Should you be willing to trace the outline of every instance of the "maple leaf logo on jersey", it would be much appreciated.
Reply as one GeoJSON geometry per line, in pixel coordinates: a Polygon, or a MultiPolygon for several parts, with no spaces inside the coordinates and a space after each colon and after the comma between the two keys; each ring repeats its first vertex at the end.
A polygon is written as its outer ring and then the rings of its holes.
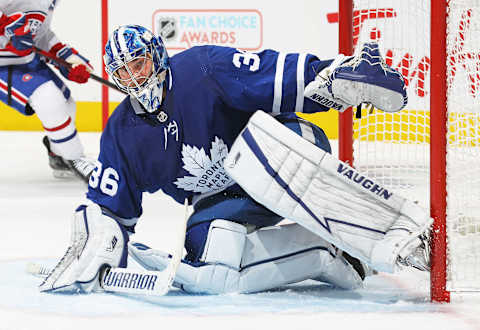
{"type": "Polygon", "coordinates": [[[174,183],[178,188],[188,191],[203,193],[219,190],[221,190],[230,184],[232,180],[226,173],[223,166],[224,161],[228,153],[228,148],[221,138],[215,137],[210,150],[210,159],[203,148],[199,149],[196,147],[182,144],[182,159],[184,163],[183,168],[192,175],[177,179],[174,183]]]}

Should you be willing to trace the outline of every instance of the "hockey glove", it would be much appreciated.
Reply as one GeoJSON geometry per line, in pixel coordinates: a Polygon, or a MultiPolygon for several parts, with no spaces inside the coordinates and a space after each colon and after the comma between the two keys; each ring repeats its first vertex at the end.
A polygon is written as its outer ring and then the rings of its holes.
{"type": "Polygon", "coordinates": [[[3,12],[0,18],[0,33],[2,34],[0,37],[0,47],[8,50],[20,56],[24,56],[29,54],[32,52],[33,42],[33,36],[30,30],[24,13],[15,13],[10,16],[6,16],[3,12]]]}
{"type": "Polygon", "coordinates": [[[84,292],[101,291],[99,278],[104,267],[127,267],[127,245],[129,238],[124,228],[113,218],[103,213],[99,205],[92,204],[78,207],[72,220],[72,227],[71,242],[66,252],[38,289],[43,292],[84,292]]]}
{"type": "Polygon", "coordinates": [[[386,112],[395,112],[401,110],[407,103],[407,95],[403,76],[397,71],[387,65],[380,54],[378,44],[374,43],[365,43],[359,54],[353,57],[345,58],[342,54],[334,60],[330,66],[324,69],[317,75],[316,79],[308,84],[305,89],[305,97],[309,98],[316,102],[328,107],[330,107],[342,112],[351,106],[357,106],[362,103],[372,104],[373,106],[386,112]]]}
{"type": "Polygon", "coordinates": [[[61,43],[57,43],[51,48],[49,52],[55,56],[64,60],[72,66],[69,68],[62,66],[57,66],[63,76],[68,79],[75,82],[80,83],[86,83],[90,76],[90,72],[93,72],[93,67],[89,64],[89,60],[84,57],[78,53],[78,51],[73,48],[61,43]]]}

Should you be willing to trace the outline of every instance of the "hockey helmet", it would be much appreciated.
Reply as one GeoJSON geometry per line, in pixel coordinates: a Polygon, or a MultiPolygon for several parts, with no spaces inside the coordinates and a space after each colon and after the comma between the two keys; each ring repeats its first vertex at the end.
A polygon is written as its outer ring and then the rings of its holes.
{"type": "Polygon", "coordinates": [[[162,40],[147,29],[141,26],[135,25],[125,25],[114,30],[106,44],[105,49],[104,61],[107,72],[117,85],[119,89],[136,98],[142,105],[148,113],[154,113],[158,111],[163,99],[164,85],[167,71],[169,67],[168,55],[164,44],[162,40]]]}

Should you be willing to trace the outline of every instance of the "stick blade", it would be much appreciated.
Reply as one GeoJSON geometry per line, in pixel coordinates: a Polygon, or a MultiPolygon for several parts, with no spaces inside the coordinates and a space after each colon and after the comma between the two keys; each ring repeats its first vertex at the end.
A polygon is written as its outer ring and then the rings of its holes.
{"type": "Polygon", "coordinates": [[[107,269],[104,273],[101,281],[103,289],[108,292],[160,296],[165,295],[169,290],[170,286],[168,281],[170,276],[168,267],[163,271],[149,271],[141,269],[117,268],[107,269]]]}
{"type": "Polygon", "coordinates": [[[26,266],[25,271],[29,274],[39,277],[43,278],[47,276],[50,272],[50,269],[47,267],[43,265],[36,263],[32,262],[28,262],[26,266]]]}

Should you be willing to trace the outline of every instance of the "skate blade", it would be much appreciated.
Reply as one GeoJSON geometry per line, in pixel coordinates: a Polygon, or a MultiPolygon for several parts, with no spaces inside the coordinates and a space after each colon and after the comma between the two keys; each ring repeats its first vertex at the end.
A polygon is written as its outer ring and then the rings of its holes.
{"type": "Polygon", "coordinates": [[[77,179],[77,176],[73,173],[69,171],[65,170],[53,170],[52,172],[54,178],[64,180],[73,180],[77,179]]]}

